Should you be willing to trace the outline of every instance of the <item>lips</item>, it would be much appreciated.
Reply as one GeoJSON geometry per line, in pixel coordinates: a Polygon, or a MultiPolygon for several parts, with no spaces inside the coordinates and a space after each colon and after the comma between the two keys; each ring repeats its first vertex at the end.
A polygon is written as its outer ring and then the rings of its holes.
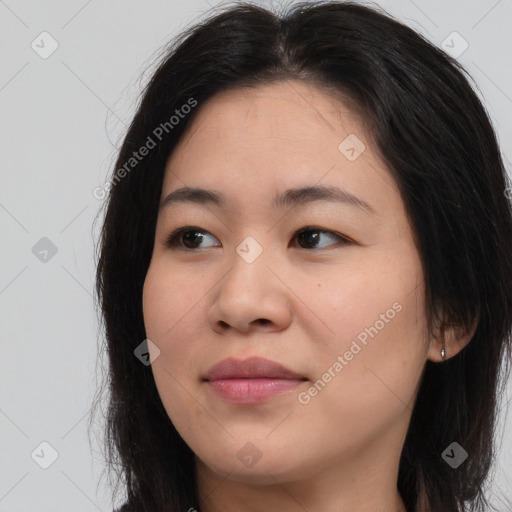
{"type": "Polygon", "coordinates": [[[306,381],[305,377],[291,370],[276,362],[258,357],[252,357],[244,360],[229,358],[218,363],[211,368],[203,379],[209,390],[218,398],[231,404],[250,406],[265,402],[276,396],[292,392],[306,381]]]}
{"type": "Polygon", "coordinates": [[[258,357],[251,357],[244,360],[232,358],[226,359],[214,365],[207,373],[203,380],[210,381],[232,379],[256,379],[261,378],[299,380],[307,380],[304,376],[293,371],[276,362],[266,359],[258,357]]]}

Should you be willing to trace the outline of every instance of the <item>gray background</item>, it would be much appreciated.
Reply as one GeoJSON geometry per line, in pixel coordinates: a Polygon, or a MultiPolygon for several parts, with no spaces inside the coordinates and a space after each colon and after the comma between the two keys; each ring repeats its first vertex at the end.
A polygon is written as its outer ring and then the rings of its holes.
{"type": "MultiPolygon", "coordinates": [[[[155,53],[183,28],[199,20],[211,6],[222,3],[211,0],[170,1],[98,0],[55,0],[47,2],[0,0],[0,176],[0,226],[2,237],[0,276],[0,324],[2,330],[0,368],[0,511],[111,511],[106,480],[100,478],[104,465],[95,439],[91,446],[87,433],[88,411],[100,376],[95,371],[98,348],[98,322],[93,303],[94,243],[99,228],[92,225],[102,201],[93,197],[93,190],[104,183],[136,101],[141,73],[152,64],[155,53]],[[59,456],[46,470],[39,465],[51,462],[51,449],[40,443],[48,442],[59,456]],[[57,50],[47,57],[53,43],[45,31],[59,44],[57,50]]],[[[512,1],[416,0],[390,0],[377,3],[440,46],[461,52],[467,40],[468,48],[458,58],[473,76],[498,133],[505,157],[512,160],[512,1]],[[456,30],[463,39],[450,35],[456,30]]],[[[512,421],[502,407],[500,432],[506,431],[497,462],[496,480],[489,488],[490,497],[499,491],[512,498],[512,481],[505,476],[512,473],[512,421]]],[[[509,385],[503,404],[512,396],[509,385]]]]}

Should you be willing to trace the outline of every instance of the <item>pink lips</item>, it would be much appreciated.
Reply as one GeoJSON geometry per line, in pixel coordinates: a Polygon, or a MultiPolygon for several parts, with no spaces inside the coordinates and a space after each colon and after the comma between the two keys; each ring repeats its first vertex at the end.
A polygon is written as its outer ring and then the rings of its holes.
{"type": "Polygon", "coordinates": [[[264,401],[280,393],[293,389],[308,379],[301,375],[288,369],[280,364],[260,357],[253,357],[243,360],[228,358],[213,366],[208,372],[204,378],[211,390],[218,396],[227,402],[241,404],[252,404],[264,401]]]}

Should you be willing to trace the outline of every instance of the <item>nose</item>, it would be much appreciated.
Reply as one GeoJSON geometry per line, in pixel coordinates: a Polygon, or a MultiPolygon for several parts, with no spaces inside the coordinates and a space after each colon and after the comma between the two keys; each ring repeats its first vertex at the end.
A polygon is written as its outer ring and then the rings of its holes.
{"type": "Polygon", "coordinates": [[[290,325],[292,317],[291,304],[291,293],[282,264],[279,269],[275,259],[268,252],[264,250],[258,258],[250,263],[234,251],[230,261],[231,267],[212,291],[210,304],[207,315],[208,321],[212,329],[219,334],[233,331],[247,333],[253,330],[264,332],[273,332],[285,329],[290,325]]]}

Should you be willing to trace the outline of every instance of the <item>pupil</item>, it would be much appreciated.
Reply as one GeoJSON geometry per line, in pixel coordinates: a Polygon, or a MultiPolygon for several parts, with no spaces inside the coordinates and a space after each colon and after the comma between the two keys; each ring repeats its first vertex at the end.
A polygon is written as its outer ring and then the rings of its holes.
{"type": "Polygon", "coordinates": [[[301,237],[306,239],[306,243],[315,245],[318,241],[318,231],[310,230],[302,233],[301,232],[301,237]]]}
{"type": "Polygon", "coordinates": [[[189,231],[184,234],[184,241],[187,246],[187,242],[191,242],[192,244],[199,243],[201,242],[202,238],[202,234],[201,234],[196,231],[189,231]],[[199,239],[194,241],[193,237],[198,237],[199,239]]]}

